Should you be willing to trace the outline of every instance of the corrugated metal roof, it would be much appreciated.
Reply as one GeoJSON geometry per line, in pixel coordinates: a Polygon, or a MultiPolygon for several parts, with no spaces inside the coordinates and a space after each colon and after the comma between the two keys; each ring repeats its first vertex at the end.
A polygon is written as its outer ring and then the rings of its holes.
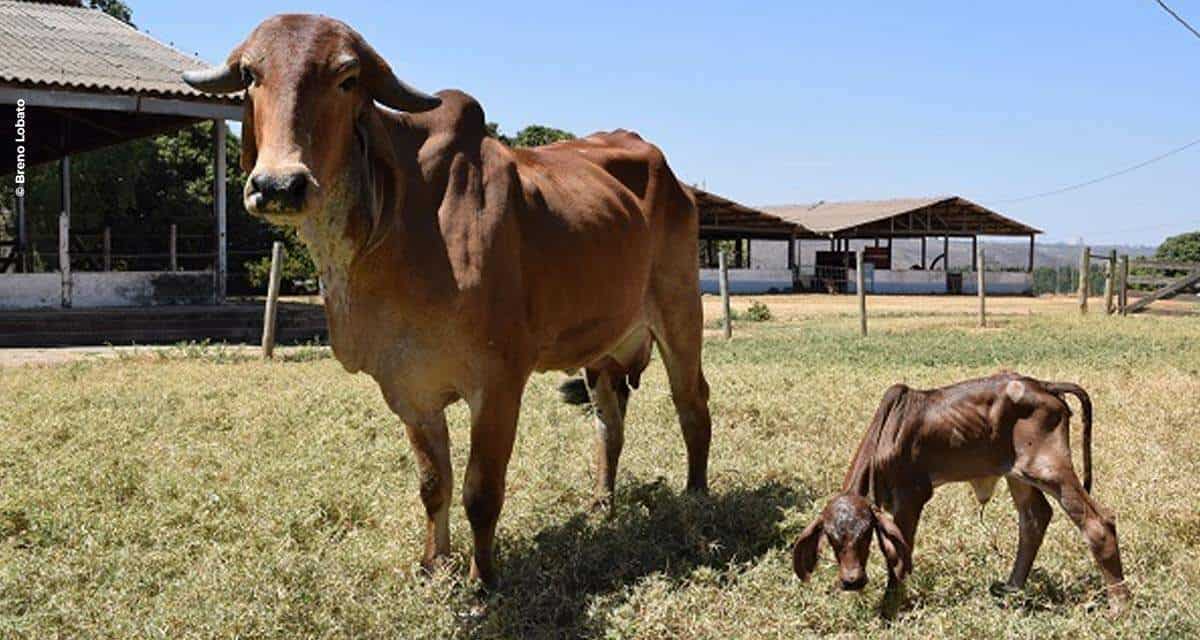
{"type": "Polygon", "coordinates": [[[181,80],[183,70],[207,67],[206,62],[177,50],[97,10],[54,4],[0,0],[0,82],[29,86],[40,86],[106,93],[137,94],[240,103],[241,95],[218,96],[194,90],[181,80]]]}
{"type": "MultiPolygon", "coordinates": [[[[820,234],[835,234],[935,206],[939,210],[968,212],[980,219],[987,221],[989,227],[1016,234],[1041,233],[1039,230],[1007,217],[978,204],[957,196],[932,196],[871,201],[820,202],[813,204],[784,205],[760,207],[763,211],[798,224],[820,234]]],[[[962,231],[971,231],[969,227],[962,231]]]]}

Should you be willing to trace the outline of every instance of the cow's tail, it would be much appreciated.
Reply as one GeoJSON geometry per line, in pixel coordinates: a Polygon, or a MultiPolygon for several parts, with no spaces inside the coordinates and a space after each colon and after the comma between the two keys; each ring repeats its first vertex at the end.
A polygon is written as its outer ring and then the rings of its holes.
{"type": "Polygon", "coordinates": [[[581,377],[573,377],[562,383],[559,387],[560,398],[564,403],[572,405],[589,405],[591,401],[588,389],[585,380],[581,377]]]}
{"type": "Polygon", "coordinates": [[[1092,433],[1093,411],[1089,394],[1081,387],[1072,383],[1050,383],[1045,386],[1048,391],[1066,402],[1063,394],[1074,395],[1080,402],[1082,411],[1083,465],[1083,486],[1090,495],[1092,487],[1092,433]]]}

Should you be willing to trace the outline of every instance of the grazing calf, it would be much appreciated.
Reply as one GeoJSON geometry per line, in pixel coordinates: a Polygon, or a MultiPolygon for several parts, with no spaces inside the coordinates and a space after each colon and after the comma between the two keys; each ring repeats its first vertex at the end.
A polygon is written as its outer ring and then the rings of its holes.
{"type": "Polygon", "coordinates": [[[1103,576],[1113,611],[1121,610],[1128,599],[1113,516],[1091,498],[1091,441],[1092,409],[1089,395],[1076,384],[1041,382],[1009,372],[933,390],[915,390],[899,384],[889,388],[854,456],[840,494],[830,501],[821,514],[799,537],[792,552],[796,576],[806,581],[815,566],[820,538],[826,537],[837,560],[842,588],[859,591],[867,582],[865,566],[874,532],[888,563],[889,589],[898,586],[912,568],[911,552],[921,511],[939,484],[970,481],[981,504],[987,503],[1000,476],[1005,477],[1019,515],[1019,550],[1006,587],[1022,589],[1053,513],[1043,493],[1053,496],[1084,535],[1103,576]],[[1066,394],[1076,395],[1082,405],[1084,478],[1082,484],[1073,469],[1069,444],[1069,408],[1064,398],[1066,394]]]}

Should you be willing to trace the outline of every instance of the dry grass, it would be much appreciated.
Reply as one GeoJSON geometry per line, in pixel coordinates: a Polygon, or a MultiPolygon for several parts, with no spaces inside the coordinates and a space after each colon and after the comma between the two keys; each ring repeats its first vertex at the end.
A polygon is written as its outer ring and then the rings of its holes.
{"type": "MultiPolygon", "coordinates": [[[[820,634],[892,637],[1196,637],[1200,632],[1200,499],[1195,488],[1200,469],[1200,317],[1076,318],[1069,300],[995,302],[996,328],[972,329],[971,302],[949,299],[873,299],[872,336],[859,340],[848,298],[764,296],[777,321],[737,326],[733,342],[710,340],[705,350],[715,426],[710,499],[683,497],[684,455],[660,364],[654,364],[632,402],[616,512],[610,519],[588,513],[590,427],[580,412],[556,402],[554,375],[535,377],[526,397],[501,528],[502,591],[481,601],[463,580],[470,535],[460,508],[451,519],[458,566],[428,579],[415,574],[422,529],[413,462],[402,433],[368,378],[348,375],[314,349],[268,365],[235,350],[187,348],[52,366],[0,369],[0,637],[559,637],[664,638],[791,637],[820,634]],[[1015,515],[1002,489],[981,520],[968,488],[942,488],[923,518],[908,606],[893,623],[878,617],[882,569],[874,553],[871,585],[862,595],[843,595],[834,588],[835,571],[824,555],[813,582],[803,586],[791,574],[788,545],[838,483],[852,449],[885,387],[898,380],[926,387],[1003,368],[1084,384],[1096,399],[1096,497],[1116,512],[1135,608],[1115,623],[1092,609],[1101,602],[1099,577],[1074,526],[1057,512],[1026,594],[1005,599],[989,596],[989,586],[1006,575],[1016,547],[1015,515]]],[[[450,413],[457,474],[465,463],[465,411],[457,406],[450,413]]]]}

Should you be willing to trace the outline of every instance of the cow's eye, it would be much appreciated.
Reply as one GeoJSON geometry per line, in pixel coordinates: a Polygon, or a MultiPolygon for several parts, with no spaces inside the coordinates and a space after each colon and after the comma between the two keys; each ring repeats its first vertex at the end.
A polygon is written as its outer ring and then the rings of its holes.
{"type": "Polygon", "coordinates": [[[243,66],[241,71],[242,75],[242,79],[244,86],[248,87],[257,82],[257,78],[251,69],[243,66]]]}
{"type": "Polygon", "coordinates": [[[346,78],[339,84],[339,88],[346,92],[350,92],[357,86],[358,78],[357,74],[346,78]]]}

